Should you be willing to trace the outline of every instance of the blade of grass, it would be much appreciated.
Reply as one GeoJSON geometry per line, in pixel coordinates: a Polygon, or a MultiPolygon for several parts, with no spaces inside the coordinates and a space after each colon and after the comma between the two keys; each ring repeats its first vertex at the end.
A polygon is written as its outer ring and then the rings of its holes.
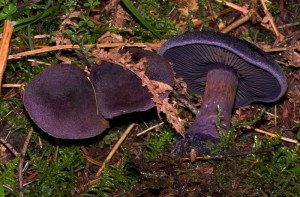
{"type": "Polygon", "coordinates": [[[31,30],[31,26],[29,24],[27,27],[28,40],[29,46],[31,50],[34,50],[34,44],[32,38],[31,30]]]}
{"type": "Polygon", "coordinates": [[[127,8],[142,24],[144,26],[154,35],[158,38],[161,39],[163,38],[162,35],[157,32],[144,18],[138,11],[134,6],[132,2],[129,0],[122,0],[122,1],[127,8]]]}
{"type": "MultiPolygon", "coordinates": [[[[38,15],[33,16],[26,18],[21,19],[17,21],[11,21],[11,22],[14,27],[14,32],[15,32],[26,27],[31,24],[39,20],[40,20],[45,17],[52,13],[54,9],[52,8],[50,8],[46,10],[45,11],[38,15]]],[[[5,27],[1,27],[0,29],[0,33],[2,33],[4,28],[5,27]]]]}

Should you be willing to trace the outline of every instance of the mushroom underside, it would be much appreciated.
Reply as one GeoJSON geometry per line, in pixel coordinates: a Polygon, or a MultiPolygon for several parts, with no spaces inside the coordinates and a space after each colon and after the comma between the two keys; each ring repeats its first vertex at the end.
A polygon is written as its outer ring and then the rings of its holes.
{"type": "Polygon", "coordinates": [[[197,153],[204,153],[208,151],[207,143],[219,141],[219,133],[216,127],[216,122],[218,118],[217,108],[218,104],[222,115],[220,128],[226,132],[230,124],[232,108],[240,107],[255,102],[273,102],[277,100],[284,94],[286,87],[285,77],[278,64],[262,51],[254,46],[250,47],[246,42],[240,41],[244,49],[238,50],[236,47],[226,46],[233,43],[226,43],[219,39],[218,42],[206,43],[202,40],[198,41],[190,38],[184,41],[174,39],[166,42],[161,49],[161,53],[168,61],[172,62],[176,77],[183,77],[188,86],[188,90],[200,95],[204,95],[202,105],[200,110],[197,114],[193,124],[186,132],[184,139],[181,139],[176,142],[173,154],[178,156],[187,154],[193,149],[198,149],[197,153]],[[249,62],[249,57],[253,58],[249,62]]]}
{"type": "Polygon", "coordinates": [[[262,102],[272,102],[278,100],[285,88],[279,82],[282,80],[275,71],[275,67],[273,73],[258,66],[248,62],[231,51],[221,47],[201,44],[191,44],[187,46],[181,46],[168,49],[163,55],[168,60],[173,63],[176,77],[183,77],[188,86],[189,91],[193,92],[200,95],[204,94],[205,85],[207,73],[210,69],[210,65],[215,64],[223,64],[233,69],[238,74],[239,85],[234,106],[236,108],[249,104],[255,101],[262,102]]]}

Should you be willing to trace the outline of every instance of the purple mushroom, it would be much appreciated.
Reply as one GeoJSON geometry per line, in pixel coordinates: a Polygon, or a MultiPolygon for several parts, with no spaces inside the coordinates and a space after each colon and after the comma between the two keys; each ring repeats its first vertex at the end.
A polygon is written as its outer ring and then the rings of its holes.
{"type": "Polygon", "coordinates": [[[271,57],[251,43],[239,39],[225,34],[214,32],[206,32],[191,32],[182,34],[174,37],[163,44],[160,50],[160,54],[172,63],[177,77],[183,77],[187,84],[190,91],[204,96],[202,106],[197,114],[193,124],[186,132],[186,139],[182,139],[177,142],[175,146],[175,155],[186,154],[193,148],[197,150],[205,148],[207,152],[207,143],[219,141],[219,133],[214,122],[218,119],[218,113],[217,106],[219,105],[222,114],[221,125],[225,130],[229,128],[231,120],[232,109],[246,105],[255,102],[273,102],[278,100],[285,94],[287,87],[287,83],[286,78],[281,68],[271,57]]]}
{"type": "MultiPolygon", "coordinates": [[[[90,76],[95,88],[95,93],[96,91],[98,105],[102,115],[106,118],[112,118],[124,114],[135,112],[140,112],[148,110],[156,106],[152,100],[152,96],[147,87],[143,87],[141,79],[135,74],[129,70],[126,70],[120,66],[115,64],[103,61],[101,64],[95,65],[92,68],[90,76]]],[[[120,51],[122,53],[130,51],[133,62],[136,63],[143,57],[147,57],[147,69],[145,74],[149,79],[159,81],[167,84],[171,86],[173,85],[174,77],[174,72],[169,62],[159,55],[153,52],[136,48],[120,51]]],[[[168,96],[169,92],[167,92],[161,95],[163,99],[168,96]]]]}
{"type": "MultiPolygon", "coordinates": [[[[32,79],[26,88],[24,95],[24,105],[30,116],[37,126],[52,136],[63,139],[81,139],[95,136],[103,132],[106,128],[106,121],[101,117],[111,118],[123,114],[147,110],[156,106],[152,99],[152,95],[147,88],[142,86],[142,82],[135,74],[128,70],[123,69],[121,66],[106,62],[101,63],[103,64],[93,66],[90,75],[91,81],[81,69],[73,65],[57,65],[49,67],[32,79]]],[[[144,57],[148,58],[146,75],[151,79],[166,83],[172,86],[174,79],[174,74],[171,66],[169,62],[156,53],[139,49],[130,49],[133,61],[137,62],[144,57]]],[[[168,91],[160,96],[164,98],[168,96],[168,91]]]]}
{"type": "Polygon", "coordinates": [[[106,128],[103,123],[103,119],[97,108],[95,97],[91,83],[83,71],[79,68],[73,65],[62,64],[49,67],[32,79],[26,88],[24,95],[24,104],[27,111],[31,118],[36,124],[39,127],[50,135],[62,139],[79,139],[93,137],[103,132],[106,128]]]}

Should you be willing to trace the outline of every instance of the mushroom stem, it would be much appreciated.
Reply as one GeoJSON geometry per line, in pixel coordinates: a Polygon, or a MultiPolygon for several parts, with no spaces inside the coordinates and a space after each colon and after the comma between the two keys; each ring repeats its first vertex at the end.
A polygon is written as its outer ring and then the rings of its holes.
{"type": "Polygon", "coordinates": [[[217,105],[219,105],[222,114],[221,121],[221,126],[225,131],[229,128],[231,120],[231,116],[236,94],[237,90],[238,82],[238,78],[236,73],[231,69],[227,66],[220,64],[215,64],[208,72],[206,78],[206,83],[202,106],[198,113],[196,114],[196,118],[192,126],[188,129],[186,133],[187,135],[198,136],[200,135],[204,137],[205,136],[210,139],[219,139],[219,133],[216,127],[216,121],[218,118],[218,114],[217,105]]]}

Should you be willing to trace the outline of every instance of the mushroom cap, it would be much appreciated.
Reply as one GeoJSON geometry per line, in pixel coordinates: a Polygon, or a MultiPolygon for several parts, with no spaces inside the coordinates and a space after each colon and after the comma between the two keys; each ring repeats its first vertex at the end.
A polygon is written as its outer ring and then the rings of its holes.
{"type": "Polygon", "coordinates": [[[164,43],[160,49],[160,54],[172,63],[177,77],[183,77],[187,84],[189,90],[198,94],[203,95],[205,86],[207,72],[214,63],[225,65],[233,69],[238,74],[238,88],[234,106],[238,107],[246,105],[256,101],[263,102],[273,102],[279,99],[285,94],[287,87],[287,83],[286,78],[280,66],[266,53],[252,44],[229,35],[215,32],[203,31],[199,32],[189,32],[174,37],[164,43]]]}
{"type": "Polygon", "coordinates": [[[101,122],[102,116],[97,114],[97,109],[96,102],[92,86],[85,74],[81,69],[73,65],[62,64],[49,67],[32,79],[26,88],[24,95],[24,104],[27,111],[33,121],[44,131],[57,138],[68,139],[81,139],[95,136],[103,132],[106,128],[101,122]]]}
{"type": "MultiPolygon", "coordinates": [[[[91,70],[90,76],[95,88],[99,109],[102,115],[106,118],[112,118],[124,114],[145,111],[156,106],[152,100],[153,96],[149,91],[147,87],[142,86],[142,81],[138,76],[129,70],[127,70],[118,65],[104,61],[100,64],[94,65],[91,70]]],[[[159,55],[153,52],[140,49],[131,49],[122,51],[120,53],[128,51],[131,52],[133,62],[137,63],[141,58],[146,57],[148,61],[146,64],[147,66],[146,75],[149,79],[159,81],[167,84],[171,86],[173,85],[174,77],[174,73],[169,62],[159,55]]],[[[160,95],[162,99],[168,97],[169,91],[160,95]]]]}

